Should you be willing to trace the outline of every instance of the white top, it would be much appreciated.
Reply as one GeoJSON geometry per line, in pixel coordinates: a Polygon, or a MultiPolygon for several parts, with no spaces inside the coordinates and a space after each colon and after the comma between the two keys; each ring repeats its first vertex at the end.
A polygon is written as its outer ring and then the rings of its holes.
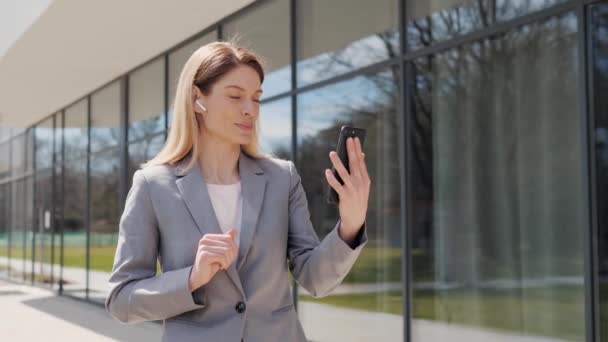
{"type": "Polygon", "coordinates": [[[227,233],[232,228],[236,228],[237,232],[236,237],[237,248],[240,243],[240,237],[242,214],[242,205],[241,184],[240,180],[238,183],[230,184],[212,184],[206,183],[207,187],[214,211],[221,229],[223,233],[227,233]]]}

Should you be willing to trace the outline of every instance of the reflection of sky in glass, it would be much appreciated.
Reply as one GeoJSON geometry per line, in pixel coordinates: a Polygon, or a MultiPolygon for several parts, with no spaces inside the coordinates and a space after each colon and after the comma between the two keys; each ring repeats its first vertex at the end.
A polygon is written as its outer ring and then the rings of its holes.
{"type": "Polygon", "coordinates": [[[278,149],[286,150],[291,152],[292,121],[291,102],[290,98],[283,99],[263,104],[260,110],[259,123],[260,135],[259,140],[262,151],[268,153],[272,153],[278,149]]]}
{"type": "MultiPolygon", "coordinates": [[[[463,1],[459,4],[429,13],[424,17],[416,18],[407,24],[408,44],[410,50],[426,47],[434,43],[477,30],[499,22],[508,20],[546,8],[557,3],[564,2],[565,0],[490,0],[486,1],[463,1]]],[[[431,1],[431,9],[452,4],[454,1],[448,1],[443,4],[444,0],[438,1],[431,1]]]]}
{"type": "Polygon", "coordinates": [[[132,175],[135,171],[135,169],[140,169],[140,164],[148,161],[158,154],[164,145],[165,140],[164,138],[164,134],[160,134],[155,136],[147,138],[143,140],[136,143],[131,143],[128,148],[129,158],[129,174],[132,175]]]}
{"type": "MultiPolygon", "coordinates": [[[[36,169],[41,169],[46,168],[51,166],[52,162],[53,140],[53,128],[46,127],[42,126],[36,126],[35,131],[36,157],[36,169]]],[[[52,126],[52,117],[49,124],[48,120],[43,124],[46,126],[52,126]]]]}
{"type": "Polygon", "coordinates": [[[281,68],[273,71],[269,73],[265,74],[264,81],[262,85],[263,95],[262,99],[266,98],[285,92],[289,91],[291,87],[291,65],[286,66],[281,68]]]}
{"type": "Polygon", "coordinates": [[[164,119],[164,111],[159,111],[151,112],[147,118],[145,119],[133,122],[130,123],[128,132],[129,140],[130,141],[136,140],[144,137],[150,135],[160,132],[164,131],[165,126],[164,119]]]}
{"type": "Polygon", "coordinates": [[[298,101],[299,111],[305,113],[305,120],[298,120],[298,143],[301,143],[303,138],[316,135],[321,130],[333,126],[336,121],[343,119],[349,119],[353,111],[360,111],[369,108],[370,112],[375,112],[374,108],[369,107],[379,103],[386,103],[386,95],[379,86],[379,83],[371,81],[391,76],[387,73],[382,74],[371,76],[359,76],[351,80],[328,86],[299,96],[298,101]]]}
{"type": "Polygon", "coordinates": [[[24,140],[23,135],[20,135],[14,138],[13,138],[11,146],[12,152],[11,166],[13,170],[13,175],[17,171],[21,171],[23,166],[24,158],[23,160],[25,150],[24,147],[24,140]]]}
{"type": "Polygon", "coordinates": [[[318,55],[298,62],[297,71],[298,86],[302,86],[329,78],[349,71],[353,69],[363,67],[381,61],[390,57],[392,53],[398,53],[398,36],[396,32],[388,31],[391,32],[390,37],[376,35],[372,35],[353,42],[343,49],[323,53],[318,55]],[[387,48],[387,41],[391,44],[388,44],[393,51],[389,52],[387,48]]]}
{"type": "MultiPolygon", "coordinates": [[[[48,142],[46,141],[51,142],[53,138],[52,139],[53,134],[53,130],[52,128],[44,127],[37,126],[35,131],[37,132],[35,134],[37,142],[48,142]]],[[[38,143],[37,144],[38,147],[38,143]]]]}
{"type": "Polygon", "coordinates": [[[102,176],[106,175],[114,177],[118,177],[118,149],[111,149],[113,150],[103,152],[95,155],[91,155],[91,174],[94,176],[102,176]]]}

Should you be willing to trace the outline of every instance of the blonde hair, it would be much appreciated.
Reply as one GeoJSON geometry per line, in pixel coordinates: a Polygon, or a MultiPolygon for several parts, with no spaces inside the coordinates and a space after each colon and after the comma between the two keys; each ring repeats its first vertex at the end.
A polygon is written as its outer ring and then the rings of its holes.
{"type": "MultiPolygon", "coordinates": [[[[183,67],[178,82],[173,105],[173,115],[170,130],[165,144],[159,153],[149,161],[141,165],[144,167],[154,165],[169,164],[174,165],[190,153],[194,156],[185,168],[190,169],[197,161],[196,157],[200,151],[199,141],[198,118],[194,111],[193,104],[194,95],[192,89],[193,85],[197,86],[205,96],[211,91],[212,86],[224,75],[240,65],[248,65],[258,73],[261,84],[264,79],[264,72],[260,57],[250,50],[240,46],[233,42],[214,42],[202,46],[192,54],[183,67]]],[[[270,155],[260,153],[258,140],[259,126],[259,119],[254,126],[252,141],[246,145],[241,145],[241,150],[246,154],[254,159],[269,158],[270,155]]]]}

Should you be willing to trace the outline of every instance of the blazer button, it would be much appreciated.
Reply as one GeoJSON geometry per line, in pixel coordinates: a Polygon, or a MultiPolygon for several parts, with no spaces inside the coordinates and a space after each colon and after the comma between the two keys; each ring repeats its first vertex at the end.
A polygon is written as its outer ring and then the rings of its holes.
{"type": "Polygon", "coordinates": [[[246,306],[244,302],[240,301],[242,302],[238,302],[235,308],[238,313],[242,313],[246,310],[246,306]]]}

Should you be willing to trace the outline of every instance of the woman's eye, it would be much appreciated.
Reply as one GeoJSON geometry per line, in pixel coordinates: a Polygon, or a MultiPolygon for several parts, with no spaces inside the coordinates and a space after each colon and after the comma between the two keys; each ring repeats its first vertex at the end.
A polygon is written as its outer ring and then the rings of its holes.
{"type": "Polygon", "coordinates": [[[228,96],[232,99],[240,99],[240,96],[228,96]]]}
{"type": "Polygon", "coordinates": [[[260,103],[260,100],[259,99],[255,99],[252,101],[259,103],[260,103]]]}

